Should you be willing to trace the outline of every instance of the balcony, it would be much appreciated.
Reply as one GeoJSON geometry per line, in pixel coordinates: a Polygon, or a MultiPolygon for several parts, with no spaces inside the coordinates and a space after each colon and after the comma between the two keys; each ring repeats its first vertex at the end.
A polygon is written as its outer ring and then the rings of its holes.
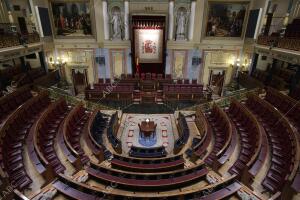
{"type": "Polygon", "coordinates": [[[38,33],[37,32],[25,34],[23,34],[16,32],[15,25],[14,25],[7,23],[0,23],[0,48],[6,48],[13,47],[21,45],[25,45],[34,43],[38,43],[40,42],[40,38],[38,33]],[[14,29],[14,31],[11,30],[14,29]]]}
{"type": "Polygon", "coordinates": [[[275,36],[259,36],[257,42],[257,44],[267,46],[274,48],[275,47],[289,50],[296,51],[300,51],[300,38],[283,38],[275,36]]]}

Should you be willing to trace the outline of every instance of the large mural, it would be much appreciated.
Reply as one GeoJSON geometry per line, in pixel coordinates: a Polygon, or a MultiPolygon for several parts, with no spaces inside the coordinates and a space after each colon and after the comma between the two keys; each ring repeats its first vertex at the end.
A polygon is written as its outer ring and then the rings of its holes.
{"type": "Polygon", "coordinates": [[[71,2],[57,2],[53,1],[52,4],[53,22],[54,20],[55,34],[58,36],[82,36],[91,35],[92,33],[91,26],[90,11],[90,7],[89,2],[85,1],[79,2],[81,1],[71,2]]]}
{"type": "Polygon", "coordinates": [[[206,36],[217,37],[242,37],[243,30],[244,26],[244,23],[248,5],[248,3],[236,3],[210,2],[209,5],[209,9],[206,32],[206,36]]]}
{"type": "Polygon", "coordinates": [[[135,49],[136,49],[135,53],[135,57],[138,58],[140,63],[162,63],[163,61],[162,53],[163,51],[163,30],[159,29],[135,29],[135,49]]]}

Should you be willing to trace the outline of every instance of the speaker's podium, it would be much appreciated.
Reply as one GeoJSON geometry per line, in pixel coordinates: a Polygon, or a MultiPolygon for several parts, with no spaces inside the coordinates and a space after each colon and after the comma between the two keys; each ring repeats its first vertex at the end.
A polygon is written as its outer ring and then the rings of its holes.
{"type": "Polygon", "coordinates": [[[139,128],[139,143],[143,145],[144,146],[152,146],[157,143],[156,130],[156,126],[158,125],[153,122],[155,121],[151,121],[148,119],[145,120],[147,121],[142,121],[141,124],[138,124],[139,128]]]}

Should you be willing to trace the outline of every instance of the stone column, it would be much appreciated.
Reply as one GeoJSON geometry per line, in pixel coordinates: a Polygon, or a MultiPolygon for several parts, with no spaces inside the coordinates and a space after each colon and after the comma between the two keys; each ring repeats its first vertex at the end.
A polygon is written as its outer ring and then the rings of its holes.
{"type": "Polygon", "coordinates": [[[169,33],[168,38],[169,40],[173,40],[173,36],[174,22],[174,2],[175,1],[171,0],[169,2],[169,33]]]}
{"type": "Polygon", "coordinates": [[[188,38],[189,40],[193,40],[194,25],[195,17],[196,1],[194,0],[191,3],[191,10],[189,23],[189,27],[188,38]]]}
{"type": "Polygon", "coordinates": [[[104,30],[104,38],[105,40],[109,40],[109,31],[108,18],[107,5],[107,1],[105,0],[102,1],[103,14],[104,30]]]}
{"type": "Polygon", "coordinates": [[[124,18],[125,34],[125,40],[129,40],[129,4],[128,0],[125,0],[124,3],[124,18]]]}

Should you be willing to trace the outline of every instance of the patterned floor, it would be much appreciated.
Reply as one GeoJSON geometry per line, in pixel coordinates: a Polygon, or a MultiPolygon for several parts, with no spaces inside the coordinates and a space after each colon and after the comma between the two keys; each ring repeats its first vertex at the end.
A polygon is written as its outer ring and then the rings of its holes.
{"type": "Polygon", "coordinates": [[[122,141],[122,146],[123,152],[128,153],[131,146],[143,147],[148,148],[164,146],[166,147],[167,152],[171,153],[173,151],[174,143],[175,138],[177,134],[177,131],[175,126],[174,116],[171,114],[133,114],[123,114],[121,121],[122,128],[120,133],[120,137],[122,141]],[[139,129],[138,124],[147,119],[148,118],[153,121],[157,124],[156,131],[156,143],[150,146],[141,144],[139,141],[139,129]]]}

